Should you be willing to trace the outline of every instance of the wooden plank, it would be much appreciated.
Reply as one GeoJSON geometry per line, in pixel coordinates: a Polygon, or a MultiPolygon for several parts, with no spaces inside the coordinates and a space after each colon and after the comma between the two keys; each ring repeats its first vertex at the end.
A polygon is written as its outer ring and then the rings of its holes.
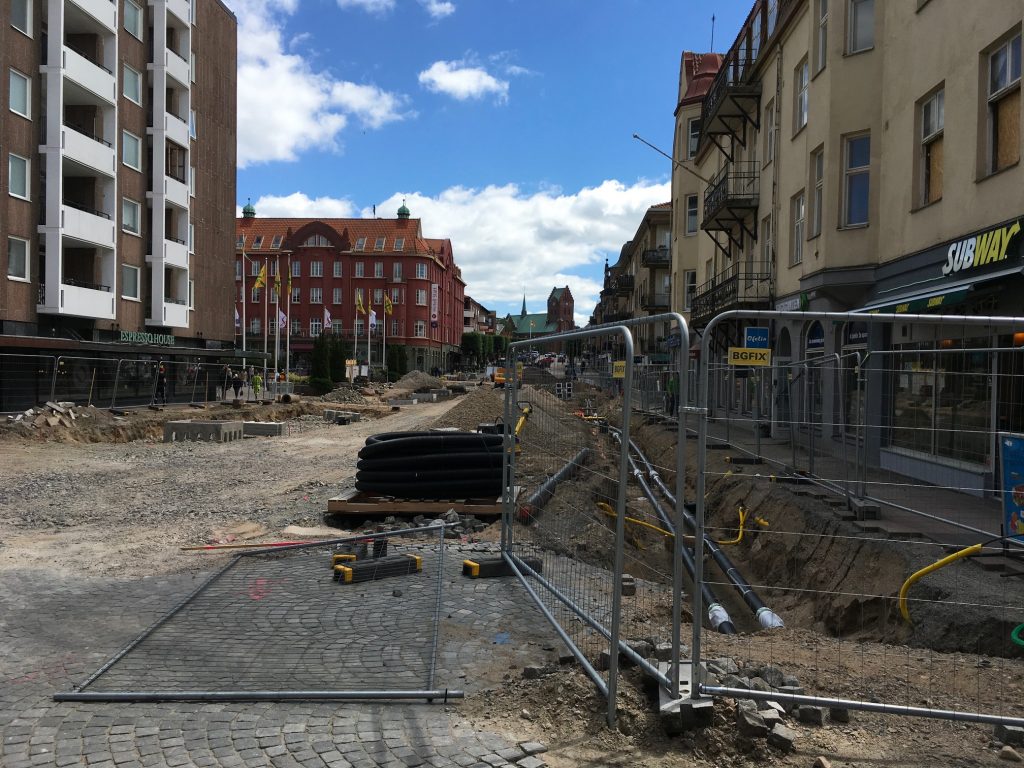
{"type": "MultiPolygon", "coordinates": [[[[446,500],[425,500],[401,499],[365,494],[354,489],[350,489],[328,500],[328,513],[346,515],[398,515],[407,516],[441,514],[453,509],[460,514],[471,514],[477,516],[499,516],[502,511],[502,501],[500,497],[493,499],[489,498],[446,500]]],[[[517,486],[514,493],[517,497],[522,489],[517,486]]]]}

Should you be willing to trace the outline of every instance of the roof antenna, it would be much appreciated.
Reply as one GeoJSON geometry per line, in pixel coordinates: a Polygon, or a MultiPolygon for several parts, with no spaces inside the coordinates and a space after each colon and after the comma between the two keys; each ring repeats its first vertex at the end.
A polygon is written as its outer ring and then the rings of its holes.
{"type": "Polygon", "coordinates": [[[711,18],[711,44],[710,51],[714,53],[714,37],[715,17],[714,13],[711,18]]]}
{"type": "Polygon", "coordinates": [[[375,218],[375,203],[372,207],[372,214],[375,218]]]}

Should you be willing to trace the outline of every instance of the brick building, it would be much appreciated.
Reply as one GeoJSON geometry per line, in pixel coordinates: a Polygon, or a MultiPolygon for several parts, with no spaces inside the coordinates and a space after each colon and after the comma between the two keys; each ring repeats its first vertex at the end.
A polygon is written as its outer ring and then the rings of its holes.
{"type": "Polygon", "coordinates": [[[369,340],[370,365],[382,366],[383,342],[405,348],[409,370],[450,369],[460,349],[466,286],[456,265],[450,240],[424,238],[420,219],[414,219],[403,204],[394,219],[366,219],[258,218],[250,205],[236,224],[236,304],[240,317],[245,316],[246,348],[262,350],[265,336],[270,354],[280,347],[279,369],[285,368],[284,349],[289,347],[292,369],[305,370],[314,339],[325,332],[325,320],[330,317],[330,332],[356,342],[354,356],[364,363],[367,358],[367,334],[370,310],[375,312],[377,325],[369,340]],[[281,311],[290,318],[276,345],[274,318],[281,311]],[[255,288],[256,278],[265,266],[270,277],[266,289],[255,288]],[[281,296],[275,289],[278,271],[281,275],[281,296]],[[360,298],[366,314],[356,310],[360,298]],[[392,311],[386,315],[386,296],[392,311]]]}

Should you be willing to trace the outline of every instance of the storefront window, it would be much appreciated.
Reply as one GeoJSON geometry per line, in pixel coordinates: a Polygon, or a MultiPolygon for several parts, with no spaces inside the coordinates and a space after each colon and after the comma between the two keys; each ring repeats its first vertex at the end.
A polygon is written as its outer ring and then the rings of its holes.
{"type": "Polygon", "coordinates": [[[892,447],[979,465],[989,465],[991,421],[990,356],[986,351],[975,352],[970,349],[985,349],[991,345],[988,339],[950,340],[932,344],[904,345],[892,359],[893,417],[892,447]]]}

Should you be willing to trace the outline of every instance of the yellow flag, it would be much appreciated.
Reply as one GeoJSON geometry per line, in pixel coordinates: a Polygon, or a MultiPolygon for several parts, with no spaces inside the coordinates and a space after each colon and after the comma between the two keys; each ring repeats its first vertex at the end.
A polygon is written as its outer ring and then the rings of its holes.
{"type": "Polygon", "coordinates": [[[393,312],[393,304],[386,292],[384,295],[384,310],[386,315],[391,315],[393,312]]]}
{"type": "Polygon", "coordinates": [[[276,276],[275,274],[274,288],[278,295],[280,295],[281,289],[281,277],[278,269],[276,276]]]}
{"type": "Polygon", "coordinates": [[[356,308],[358,313],[367,314],[363,304],[362,294],[360,290],[356,295],[356,308]]]}
{"type": "Polygon", "coordinates": [[[256,289],[263,288],[266,284],[266,264],[262,265],[256,280],[253,287],[256,289]]]}

